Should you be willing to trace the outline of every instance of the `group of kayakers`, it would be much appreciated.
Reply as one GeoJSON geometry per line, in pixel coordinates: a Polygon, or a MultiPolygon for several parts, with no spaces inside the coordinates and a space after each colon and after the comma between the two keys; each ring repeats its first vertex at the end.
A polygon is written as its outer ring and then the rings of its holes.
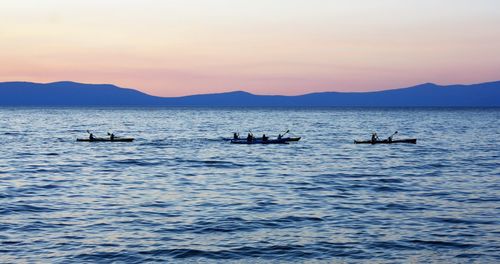
{"type": "MultiPolygon", "coordinates": [[[[247,134],[246,138],[240,136],[239,132],[234,132],[232,137],[231,143],[246,144],[262,143],[265,144],[273,144],[284,143],[292,141],[299,141],[301,137],[289,137],[291,136],[284,137],[289,131],[288,129],[284,134],[279,133],[276,139],[271,139],[264,133],[261,138],[255,137],[251,131],[247,134]]],[[[397,131],[390,136],[386,139],[381,140],[375,132],[371,134],[371,139],[363,141],[355,140],[354,142],[357,144],[374,144],[385,143],[383,144],[392,143],[411,143],[416,144],[416,139],[401,139],[393,140],[393,137],[399,132],[397,131]]],[[[88,139],[77,139],[77,141],[116,141],[129,142],[135,140],[132,138],[119,138],[115,137],[114,133],[106,133],[110,138],[98,138],[94,136],[94,134],[89,131],[87,131],[89,135],[88,139]]]]}
{"type": "MultiPolygon", "coordinates": [[[[248,132],[246,139],[249,142],[251,142],[255,140],[256,139],[253,134],[252,132],[248,132]]],[[[240,137],[239,133],[235,132],[233,134],[233,140],[241,140],[244,138],[240,138],[240,137]]],[[[269,140],[269,137],[264,134],[263,133],[261,140],[265,142],[269,140]]],[[[277,138],[279,140],[281,140],[283,137],[282,133],[281,135],[280,133],[277,138]]]]}
{"type": "MultiPolygon", "coordinates": [[[[94,133],[92,133],[87,130],[87,132],[89,135],[89,140],[94,140],[97,138],[92,134],[94,133]]],[[[116,138],[115,137],[114,133],[109,133],[108,131],[107,135],[108,134],[110,140],[112,141],[116,138]]]]}

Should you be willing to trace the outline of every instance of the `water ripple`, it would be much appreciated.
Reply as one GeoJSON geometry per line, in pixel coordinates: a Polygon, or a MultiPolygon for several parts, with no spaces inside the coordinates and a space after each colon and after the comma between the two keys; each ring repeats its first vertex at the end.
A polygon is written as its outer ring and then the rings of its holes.
{"type": "Polygon", "coordinates": [[[476,135],[497,135],[500,124],[500,109],[357,109],[339,108],[311,109],[161,108],[157,109],[85,108],[6,108],[0,110],[0,246],[0,263],[80,263],[215,262],[260,263],[279,262],[372,263],[496,263],[500,262],[499,219],[500,136],[480,137],[476,135]],[[298,142],[286,145],[235,146],[225,140],[233,131],[263,133],[273,136],[287,129],[303,138],[298,142]],[[373,130],[387,135],[396,130],[400,131],[400,137],[417,137],[417,145],[354,145],[351,140],[367,138],[373,130]],[[75,138],[85,136],[87,128],[103,136],[107,131],[136,138],[135,142],[120,144],[97,144],[76,142],[75,138]]]}

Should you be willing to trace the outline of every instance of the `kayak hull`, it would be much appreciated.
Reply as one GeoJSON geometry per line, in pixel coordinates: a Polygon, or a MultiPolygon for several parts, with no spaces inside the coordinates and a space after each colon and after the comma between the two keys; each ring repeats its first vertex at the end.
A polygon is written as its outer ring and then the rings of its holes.
{"type": "Polygon", "coordinates": [[[253,141],[248,141],[245,139],[240,139],[236,140],[235,139],[231,140],[232,145],[233,144],[244,144],[248,145],[253,144],[289,144],[286,140],[282,139],[281,140],[273,139],[272,140],[270,139],[265,141],[257,139],[251,140],[253,141]]]}
{"type": "MultiPolygon", "coordinates": [[[[300,137],[288,137],[280,139],[283,140],[287,142],[295,142],[300,140],[302,138],[300,137]]],[[[233,139],[231,138],[226,138],[223,140],[231,141],[235,140],[240,141],[245,140],[246,142],[246,138],[233,139]]],[[[253,139],[256,140],[262,140],[262,137],[257,137],[253,139]]],[[[271,139],[274,140],[279,140],[277,139],[271,139]]]]}
{"type": "Polygon", "coordinates": [[[135,139],[133,138],[115,138],[112,140],[109,138],[96,138],[92,139],[86,138],[77,138],[77,141],[80,142],[131,142],[135,139]]]}
{"type": "Polygon", "coordinates": [[[380,140],[373,142],[370,140],[361,141],[355,140],[354,141],[355,144],[388,144],[403,143],[416,144],[417,140],[418,139],[403,139],[399,140],[391,140],[393,141],[385,140],[380,140]]]}

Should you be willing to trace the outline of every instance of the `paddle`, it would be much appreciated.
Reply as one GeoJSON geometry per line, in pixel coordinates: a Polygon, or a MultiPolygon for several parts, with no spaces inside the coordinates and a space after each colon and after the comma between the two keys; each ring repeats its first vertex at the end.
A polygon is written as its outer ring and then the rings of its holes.
{"type": "Polygon", "coordinates": [[[398,132],[399,131],[395,131],[388,139],[392,141],[393,136],[395,136],[398,132]]]}
{"type": "Polygon", "coordinates": [[[107,135],[111,138],[109,139],[113,141],[115,138],[118,138],[113,134],[115,133],[109,133],[109,132],[108,130],[107,135]]]}
{"type": "MultiPolygon", "coordinates": [[[[249,133],[252,140],[254,140],[255,139],[251,130],[249,130],[249,133]]],[[[248,141],[248,136],[247,139],[248,141]]]]}
{"type": "Polygon", "coordinates": [[[89,139],[92,140],[94,139],[94,137],[92,133],[88,130],[85,131],[89,134],[89,139]]]}
{"type": "Polygon", "coordinates": [[[282,135],[281,133],[281,138],[283,138],[286,134],[290,132],[291,131],[287,129],[282,135]]]}

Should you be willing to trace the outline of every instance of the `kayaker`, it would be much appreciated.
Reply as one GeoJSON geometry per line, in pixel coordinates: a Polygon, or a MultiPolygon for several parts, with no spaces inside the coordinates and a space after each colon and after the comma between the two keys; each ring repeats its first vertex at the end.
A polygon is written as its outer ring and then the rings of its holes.
{"type": "Polygon", "coordinates": [[[111,133],[110,135],[110,139],[112,142],[115,138],[115,137],[114,133],[111,133]]]}
{"type": "Polygon", "coordinates": [[[388,141],[391,142],[392,142],[393,138],[393,136],[397,134],[398,132],[397,130],[396,132],[392,134],[392,135],[388,137],[388,141]]]}
{"type": "Polygon", "coordinates": [[[372,133],[371,142],[374,143],[379,139],[377,135],[377,133],[372,133]]]}
{"type": "Polygon", "coordinates": [[[264,134],[263,133],[262,139],[263,141],[267,141],[268,139],[268,137],[264,134]]]}
{"type": "Polygon", "coordinates": [[[253,135],[250,133],[248,133],[247,138],[247,142],[251,142],[253,139],[253,135]]]}
{"type": "Polygon", "coordinates": [[[94,135],[91,133],[89,133],[89,140],[94,140],[94,135]]]}
{"type": "Polygon", "coordinates": [[[277,138],[279,140],[281,140],[283,136],[280,134],[279,134],[277,138]]]}
{"type": "Polygon", "coordinates": [[[233,139],[237,140],[238,138],[239,140],[239,133],[235,133],[237,132],[233,133],[233,139]]]}

